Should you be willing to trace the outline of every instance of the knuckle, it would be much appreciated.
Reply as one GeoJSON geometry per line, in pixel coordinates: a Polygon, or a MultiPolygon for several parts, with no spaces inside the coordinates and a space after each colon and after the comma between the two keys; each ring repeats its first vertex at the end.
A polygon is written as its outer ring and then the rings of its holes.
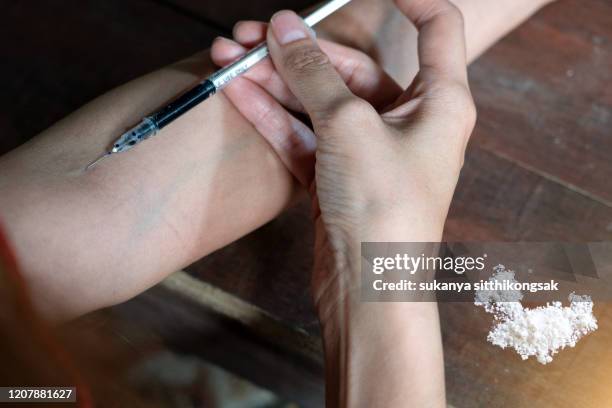
{"type": "Polygon", "coordinates": [[[259,126],[261,124],[266,124],[266,128],[273,129],[284,129],[284,123],[282,115],[279,115],[278,111],[274,109],[271,105],[267,104],[257,104],[252,107],[255,109],[253,114],[249,120],[256,128],[260,129],[259,126]]]}
{"type": "Polygon", "coordinates": [[[466,111],[467,122],[468,128],[470,132],[472,131],[476,123],[477,119],[477,109],[475,104],[473,100],[471,98],[470,100],[466,107],[467,113],[466,111]]]}
{"type": "Polygon", "coordinates": [[[447,7],[445,12],[449,18],[453,20],[456,24],[463,26],[465,25],[464,15],[463,14],[461,10],[453,3],[449,1],[447,1],[447,7]]]}
{"type": "Polygon", "coordinates": [[[287,68],[293,71],[301,73],[306,73],[320,70],[326,67],[330,64],[330,58],[322,51],[320,49],[308,47],[303,47],[292,51],[287,56],[285,60],[285,64],[287,68]]]}
{"type": "Polygon", "coordinates": [[[476,108],[470,91],[468,87],[464,82],[454,81],[448,81],[440,86],[439,97],[442,102],[442,107],[450,114],[461,123],[468,123],[476,121],[476,108]]]}
{"type": "Polygon", "coordinates": [[[263,107],[257,111],[255,117],[257,122],[260,123],[267,123],[272,120],[272,121],[275,120],[276,116],[269,107],[263,107]]]}
{"type": "Polygon", "coordinates": [[[338,114],[342,116],[355,117],[360,118],[371,114],[374,110],[372,106],[369,103],[362,99],[357,97],[351,97],[339,104],[338,105],[338,114]]]}
{"type": "Polygon", "coordinates": [[[399,7],[399,8],[409,15],[411,19],[419,28],[436,18],[440,19],[444,19],[446,24],[458,23],[463,24],[463,14],[453,1],[447,0],[395,0],[399,7]]]}
{"type": "Polygon", "coordinates": [[[369,103],[357,97],[351,96],[337,101],[333,104],[328,116],[330,120],[339,120],[341,121],[348,120],[352,121],[368,117],[374,109],[369,103]]]}
{"type": "Polygon", "coordinates": [[[466,83],[462,81],[445,81],[444,83],[440,83],[436,90],[435,95],[432,101],[431,109],[436,112],[434,116],[445,119],[445,127],[450,132],[449,134],[455,135],[460,151],[463,152],[475,126],[477,115],[476,107],[470,91],[466,83]]]}
{"type": "Polygon", "coordinates": [[[366,126],[366,122],[371,121],[372,115],[378,115],[374,108],[367,102],[355,96],[351,96],[338,99],[331,104],[330,107],[317,114],[317,126],[322,129],[346,128],[348,126],[353,126],[358,125],[363,121],[363,125],[366,126]]]}
{"type": "Polygon", "coordinates": [[[460,8],[453,2],[449,0],[439,0],[436,5],[432,6],[430,10],[430,17],[438,17],[444,19],[447,24],[452,24],[464,26],[465,24],[464,20],[464,16],[460,8]]]}

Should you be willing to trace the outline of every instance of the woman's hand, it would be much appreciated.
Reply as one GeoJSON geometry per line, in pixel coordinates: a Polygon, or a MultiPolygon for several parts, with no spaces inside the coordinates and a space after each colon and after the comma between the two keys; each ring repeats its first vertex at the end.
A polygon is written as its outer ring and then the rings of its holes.
{"type": "MultiPolygon", "coordinates": [[[[286,162],[300,164],[290,167],[298,179],[311,188],[317,224],[317,263],[313,282],[316,300],[323,300],[325,289],[337,279],[339,270],[357,270],[359,243],[365,241],[435,241],[440,240],[444,222],[462,164],[466,145],[474,125],[476,115],[467,80],[463,21],[460,12],[447,0],[398,0],[398,6],[420,31],[419,46],[420,72],[405,93],[365,55],[341,46],[323,41],[317,42],[310,31],[293,12],[280,12],[274,16],[269,29],[262,23],[249,22],[237,24],[235,38],[246,47],[262,41],[265,30],[273,64],[267,62],[227,89],[226,94],[238,108],[273,145],[286,162]],[[299,111],[303,109],[312,120],[313,132],[287,110],[299,111]],[[316,137],[316,163],[314,174],[308,171],[308,154],[316,137]]],[[[227,63],[246,50],[230,40],[219,40],[213,46],[213,59],[218,63],[227,63]]]]}
{"type": "MultiPolygon", "coordinates": [[[[316,146],[316,138],[312,130],[289,112],[306,113],[299,99],[295,97],[284,80],[276,70],[271,60],[267,59],[261,62],[241,77],[236,79],[224,90],[225,94],[237,108],[272,146],[283,162],[301,184],[308,188],[314,176],[314,157],[316,146]]],[[[376,108],[381,109],[396,100],[403,91],[396,82],[367,55],[359,51],[325,40],[319,40],[318,44],[329,59],[334,68],[352,92],[370,103],[376,108]]],[[[246,53],[248,49],[264,41],[269,24],[253,21],[238,22],[234,28],[234,41],[219,36],[212,45],[211,54],[213,61],[220,66],[226,65],[246,53]]]]}
{"type": "MultiPolygon", "coordinates": [[[[274,16],[267,30],[267,40],[273,65],[263,66],[227,89],[226,94],[242,113],[271,143],[299,180],[308,186],[312,195],[315,220],[315,262],[312,282],[314,299],[322,326],[326,363],[327,406],[445,406],[442,351],[436,304],[423,302],[369,303],[360,301],[360,243],[367,241],[439,241],[463,160],[466,145],[475,122],[475,111],[467,80],[463,17],[448,0],[397,0],[397,5],[419,29],[419,51],[420,71],[409,88],[403,92],[366,58],[347,50],[339,56],[335,45],[316,40],[300,18],[291,12],[280,12],[274,16]],[[288,110],[303,110],[312,121],[313,131],[296,119],[288,110]],[[341,68],[356,57],[363,61],[352,73],[341,68]],[[316,158],[314,172],[309,172],[309,160],[301,160],[314,148],[316,158]]],[[[248,46],[260,41],[266,27],[256,23],[245,23],[236,28],[236,39],[248,46]],[[245,31],[253,33],[250,43],[244,41],[245,31]]],[[[223,39],[213,46],[213,57],[217,63],[224,63],[222,56],[234,50],[233,58],[245,50],[223,39]]]]}

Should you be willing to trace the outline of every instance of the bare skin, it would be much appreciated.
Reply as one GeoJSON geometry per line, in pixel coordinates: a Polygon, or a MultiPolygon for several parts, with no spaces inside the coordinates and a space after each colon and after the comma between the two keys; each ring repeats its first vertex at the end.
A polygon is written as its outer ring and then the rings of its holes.
{"type": "MultiPolygon", "coordinates": [[[[273,62],[262,65],[226,90],[226,95],[272,145],[297,178],[310,188],[315,216],[316,245],[312,290],[322,326],[323,342],[325,346],[327,407],[367,406],[394,407],[415,406],[444,407],[445,399],[442,348],[436,303],[421,302],[385,303],[365,303],[360,300],[360,241],[439,241],[475,116],[467,81],[463,20],[457,10],[445,0],[397,0],[397,5],[419,30],[419,72],[407,91],[372,68],[372,62],[362,58],[359,70],[353,69],[346,87],[331,66],[343,51],[320,39],[315,44],[308,30],[296,16],[286,12],[276,14],[269,25],[245,21],[234,29],[234,41],[222,39],[215,42],[211,54],[215,62],[223,64],[243,53],[251,45],[267,39],[273,62]],[[296,151],[278,142],[292,139],[299,122],[287,109],[306,111],[313,124],[312,138],[316,157],[314,174],[308,171],[313,165],[292,159],[296,151]],[[331,58],[327,63],[318,46],[331,58]]],[[[308,129],[304,127],[299,133],[302,139],[308,139],[308,129]]],[[[337,72],[352,71],[345,62],[337,72]]],[[[345,60],[358,61],[357,56],[345,60]]]]}
{"type": "MultiPolygon", "coordinates": [[[[475,110],[467,82],[466,52],[463,22],[460,12],[447,0],[397,0],[398,7],[419,29],[419,73],[407,91],[373,72],[363,78],[356,72],[346,84],[318,44],[304,23],[293,12],[280,12],[273,17],[269,28],[259,23],[260,32],[265,32],[273,64],[261,67],[246,80],[235,83],[227,92],[230,99],[264,136],[275,140],[290,138],[295,119],[285,109],[299,105],[308,114],[313,126],[311,133],[316,142],[314,175],[302,172],[295,174],[310,187],[315,218],[315,259],[312,290],[321,325],[325,347],[327,407],[370,406],[374,407],[445,406],[442,346],[436,303],[427,302],[370,303],[361,301],[360,274],[360,242],[385,242],[440,241],[448,209],[463,161],[464,151],[475,122],[475,110]],[[391,98],[378,107],[351,89],[351,85],[362,94],[370,96],[383,87],[391,98]],[[255,99],[277,120],[271,126],[251,111],[255,99]],[[256,94],[255,86],[279,96],[275,100],[256,94]],[[280,80],[288,87],[282,92],[280,80]]],[[[226,40],[215,42],[212,53],[215,60],[239,50],[241,45],[226,40]]],[[[234,34],[237,39],[242,38],[247,26],[243,24],[234,34]]],[[[250,23],[249,30],[256,32],[256,23],[250,23]]]]}
{"type": "Polygon", "coordinates": [[[272,58],[229,87],[227,92],[200,106],[164,130],[160,136],[125,155],[110,159],[87,173],[83,168],[107,146],[117,134],[213,69],[201,55],[139,79],[102,96],[0,160],[0,210],[38,308],[48,319],[62,320],[130,298],[177,269],[234,240],[276,216],[308,186],[315,216],[315,262],[312,282],[315,304],[320,318],[325,349],[327,407],[370,406],[379,407],[445,407],[443,356],[436,303],[363,303],[359,296],[360,241],[439,241],[476,113],[467,82],[466,63],[534,9],[533,2],[507,0],[508,11],[497,1],[495,10],[484,0],[456,0],[465,13],[446,0],[396,0],[404,20],[385,3],[357,2],[330,22],[322,36],[343,40],[335,27],[379,14],[371,32],[355,32],[349,37],[355,46],[365,48],[395,74],[396,82],[365,55],[315,38],[292,11],[275,14],[269,27],[259,22],[242,23],[234,30],[237,43],[226,39],[216,41],[211,55],[218,64],[237,56],[266,35],[272,58]],[[475,27],[486,7],[500,26],[475,27]],[[314,130],[308,128],[285,109],[301,110],[309,115],[314,130]],[[402,186],[407,183],[412,187],[408,197],[402,186]],[[499,12],[512,11],[512,20],[499,12]],[[387,49],[390,39],[402,38],[387,49]]]}
{"type": "MultiPolygon", "coordinates": [[[[339,10],[335,16],[336,20],[329,19],[321,23],[317,31],[322,32],[320,36],[361,50],[374,58],[401,86],[406,87],[412,80],[418,69],[417,52],[417,30],[397,10],[392,1],[353,0],[351,6],[339,10]],[[342,20],[342,24],[337,24],[338,20],[342,20]]],[[[542,7],[555,0],[451,0],[461,11],[465,21],[467,53],[468,62],[472,62],[498,40],[542,7]]]]}
{"type": "MultiPolygon", "coordinates": [[[[219,95],[196,108],[168,127],[155,139],[126,154],[103,162],[92,171],[84,173],[83,168],[102,152],[115,137],[142,117],[168,101],[214,69],[204,53],[135,80],[98,98],[50,128],[29,142],[0,158],[0,216],[14,246],[39,311],[50,320],[63,320],[128,299],[158,282],[166,276],[240,237],[272,219],[293,202],[302,190],[279,156],[269,144],[223,95],[219,95]]],[[[457,0],[465,15],[469,61],[535,10],[534,2],[526,0],[497,2],[494,7],[488,0],[457,0]],[[482,31],[475,24],[483,12],[499,25],[482,31]],[[511,10],[514,19],[505,18],[511,10]]],[[[387,23],[384,18],[377,22],[369,22],[370,31],[350,35],[359,44],[390,44],[384,38],[395,37],[394,43],[408,53],[400,62],[387,58],[384,46],[378,48],[378,58],[386,69],[396,73],[399,83],[416,73],[415,36],[397,36],[394,28],[379,29],[387,23]]],[[[380,2],[373,6],[363,0],[327,20],[320,30],[323,36],[341,39],[332,27],[342,27],[349,18],[363,20],[372,7],[378,11],[380,2]]],[[[398,30],[415,31],[408,21],[398,22],[398,30]]]]}

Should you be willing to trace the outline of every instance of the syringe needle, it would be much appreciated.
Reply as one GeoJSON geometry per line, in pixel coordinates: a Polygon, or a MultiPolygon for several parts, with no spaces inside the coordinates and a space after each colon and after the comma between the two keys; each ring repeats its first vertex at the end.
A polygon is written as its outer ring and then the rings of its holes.
{"type": "MultiPolygon", "coordinates": [[[[200,103],[214,95],[233,80],[243,74],[253,66],[268,57],[269,53],[266,43],[262,43],[252,49],[237,60],[220,69],[177,98],[161,109],[143,118],[141,122],[124,133],[114,142],[111,150],[87,166],[85,172],[95,166],[99,161],[112,154],[126,152],[154,135],[166,126],[200,103]]],[[[315,25],[351,1],[352,0],[330,0],[304,19],[305,23],[309,26],[315,25]]]]}
{"type": "Polygon", "coordinates": [[[93,167],[99,162],[103,159],[111,155],[112,153],[110,152],[108,152],[103,155],[99,157],[87,166],[85,170],[87,171],[91,169],[93,167]]]}

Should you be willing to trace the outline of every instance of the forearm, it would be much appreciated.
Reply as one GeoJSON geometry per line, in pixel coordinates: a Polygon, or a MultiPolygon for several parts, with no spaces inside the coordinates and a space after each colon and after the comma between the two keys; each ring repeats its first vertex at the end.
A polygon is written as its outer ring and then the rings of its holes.
{"type": "MultiPolygon", "coordinates": [[[[290,202],[297,192],[293,179],[264,139],[254,130],[222,95],[215,96],[163,130],[155,139],[126,154],[105,160],[91,172],[84,173],[83,168],[127,128],[186,89],[213,69],[205,57],[200,57],[140,78],[99,98],[54,126],[30,142],[0,159],[0,214],[15,245],[29,284],[40,308],[50,317],[68,317],[127,299],[159,281],[169,273],[236,239],[274,217],[290,202]]],[[[323,36],[331,36],[365,49],[400,80],[413,77],[416,68],[416,31],[388,2],[389,8],[381,7],[378,0],[356,0],[350,5],[325,21],[319,29],[323,36]],[[393,13],[393,24],[387,25],[390,9],[393,13]],[[368,28],[357,32],[352,26],[368,28]]],[[[456,0],[466,17],[468,51],[472,58],[545,1],[520,0],[512,19],[504,19],[513,0],[503,0],[504,7],[490,6],[486,0],[456,0]],[[488,10],[491,23],[481,30],[475,10],[488,10]]]]}
{"type": "MultiPolygon", "coordinates": [[[[394,202],[410,203],[411,211],[394,211],[393,206],[371,207],[362,221],[333,244],[323,238],[315,242],[315,253],[322,255],[316,257],[313,278],[313,291],[316,308],[321,323],[326,365],[326,390],[327,408],[342,408],[359,406],[370,407],[445,407],[444,366],[442,344],[437,304],[428,301],[418,292],[413,299],[409,293],[403,293],[393,301],[371,302],[363,299],[362,264],[362,242],[440,242],[448,207],[440,203],[450,202],[452,191],[428,201],[429,205],[421,205],[422,200],[414,200],[409,197],[397,197],[394,202]]],[[[404,248],[415,258],[430,249],[416,245],[404,248]]],[[[413,189],[410,194],[422,197],[423,191],[418,189],[418,183],[411,183],[413,189]]],[[[427,279],[431,276],[418,274],[412,278],[427,279]]]]}
{"type": "MultiPolygon", "coordinates": [[[[327,289],[316,298],[323,331],[326,360],[327,407],[367,406],[372,407],[445,407],[443,357],[437,308],[435,303],[420,302],[386,303],[367,303],[360,300],[360,288],[353,285],[361,280],[359,271],[354,266],[332,272],[333,284],[319,285],[327,289]]],[[[323,37],[350,44],[367,52],[378,60],[399,83],[405,86],[412,81],[418,69],[416,29],[396,11],[390,0],[385,8],[377,6],[377,0],[357,0],[357,7],[340,10],[347,24],[340,26],[323,21],[321,33],[323,37]]],[[[465,24],[467,61],[471,62],[505,34],[551,0],[451,0],[462,12],[465,24]]],[[[364,240],[384,242],[391,241],[425,242],[440,240],[442,220],[421,223],[417,220],[410,220],[412,236],[405,237],[400,233],[382,233],[364,240]]],[[[352,265],[360,265],[358,254],[354,255],[352,265]]]]}
{"type": "MultiPolygon", "coordinates": [[[[417,32],[411,22],[398,12],[392,0],[353,0],[352,6],[339,10],[337,18],[342,20],[343,24],[338,24],[330,19],[322,22],[317,29],[321,36],[363,50],[374,58],[403,86],[407,86],[414,77],[418,69],[417,50],[417,32]]],[[[452,0],[464,16],[468,63],[473,61],[506,34],[524,21],[539,9],[553,0],[452,0]]]]}
{"type": "Polygon", "coordinates": [[[251,231],[274,217],[288,205],[297,191],[293,179],[264,139],[253,129],[221,94],[205,102],[132,151],[109,158],[90,171],[84,172],[85,166],[103,151],[125,129],[191,86],[213,68],[205,56],[201,55],[137,79],[98,98],[29,142],[0,159],[0,214],[16,250],[21,266],[38,307],[48,318],[66,318],[127,299],[159,281],[165,276],[251,231]]]}
{"type": "MultiPolygon", "coordinates": [[[[407,297],[387,302],[369,302],[362,300],[360,240],[354,238],[354,244],[341,251],[322,258],[326,265],[317,265],[315,270],[333,269],[332,273],[324,273],[314,277],[332,277],[326,285],[322,279],[315,283],[316,304],[321,323],[326,365],[326,392],[327,406],[333,408],[362,406],[366,407],[445,407],[444,368],[442,345],[437,304],[407,297]]],[[[370,230],[362,240],[374,242],[393,241],[436,241],[440,239],[443,220],[442,215],[428,224],[419,225],[419,221],[408,222],[415,227],[399,229],[395,226],[383,225],[375,231],[370,230]]]]}
{"type": "Polygon", "coordinates": [[[473,61],[491,46],[541,8],[555,0],[498,0],[494,1],[486,0],[452,0],[464,15],[467,44],[467,54],[469,62],[473,61]]]}
{"type": "Polygon", "coordinates": [[[327,407],[353,407],[357,406],[372,407],[445,407],[443,357],[437,307],[436,303],[366,303],[355,301],[352,310],[346,310],[346,314],[352,316],[340,325],[323,325],[326,363],[327,407]]]}

